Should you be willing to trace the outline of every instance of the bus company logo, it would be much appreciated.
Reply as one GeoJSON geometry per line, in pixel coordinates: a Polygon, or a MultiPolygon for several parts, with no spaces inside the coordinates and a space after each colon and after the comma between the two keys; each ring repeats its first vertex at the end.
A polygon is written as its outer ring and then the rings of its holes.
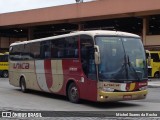
{"type": "Polygon", "coordinates": [[[14,63],[13,65],[13,69],[29,69],[29,63],[14,63]]]}
{"type": "Polygon", "coordinates": [[[104,86],[111,87],[119,87],[120,85],[120,84],[108,83],[109,84],[104,84],[104,86]]]}
{"type": "Polygon", "coordinates": [[[11,117],[11,112],[2,112],[2,117],[11,117]]]}

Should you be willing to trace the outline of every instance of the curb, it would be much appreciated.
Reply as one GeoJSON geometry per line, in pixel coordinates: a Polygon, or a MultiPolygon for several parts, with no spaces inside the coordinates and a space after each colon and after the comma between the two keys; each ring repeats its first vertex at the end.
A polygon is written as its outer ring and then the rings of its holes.
{"type": "Polygon", "coordinates": [[[160,88],[160,79],[151,79],[151,77],[148,81],[148,88],[160,88]]]}
{"type": "Polygon", "coordinates": [[[160,87],[160,82],[155,81],[153,82],[148,82],[148,87],[152,88],[156,88],[160,87]]]}
{"type": "Polygon", "coordinates": [[[160,88],[160,86],[156,85],[148,85],[148,88],[160,88]]]}

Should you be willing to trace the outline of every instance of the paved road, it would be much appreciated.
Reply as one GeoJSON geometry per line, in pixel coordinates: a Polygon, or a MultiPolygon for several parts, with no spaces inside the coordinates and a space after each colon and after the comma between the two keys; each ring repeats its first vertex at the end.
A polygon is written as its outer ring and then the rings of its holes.
{"type": "Polygon", "coordinates": [[[160,112],[160,108],[156,106],[160,104],[159,94],[160,88],[149,88],[149,93],[147,99],[143,100],[131,101],[120,102],[108,103],[95,103],[87,101],[83,101],[79,104],[74,104],[69,102],[64,96],[60,96],[46,93],[43,92],[31,91],[28,93],[22,93],[19,88],[9,85],[8,80],[9,79],[1,79],[0,82],[0,97],[1,95],[0,104],[1,108],[6,109],[23,109],[40,110],[44,110],[63,111],[69,110],[72,111],[93,111],[98,110],[96,111],[107,110],[114,110],[112,111],[121,110],[119,111],[126,110],[137,110],[137,109],[145,111],[146,110],[159,110],[160,112]]]}
{"type": "Polygon", "coordinates": [[[156,78],[152,79],[154,78],[150,78],[148,82],[148,86],[152,88],[155,87],[153,88],[158,87],[160,88],[160,79],[154,79],[156,78]]]}
{"type": "Polygon", "coordinates": [[[66,98],[67,97],[62,96],[45,93],[43,92],[31,91],[28,93],[22,93],[19,88],[9,85],[8,79],[0,79],[0,110],[13,110],[20,111],[18,110],[29,111],[77,111],[160,111],[160,101],[159,94],[160,88],[158,87],[154,88],[148,88],[149,92],[149,93],[146,99],[144,100],[125,101],[121,102],[101,103],[97,103],[81,100],[83,101],[79,104],[70,103],[66,98]]]}

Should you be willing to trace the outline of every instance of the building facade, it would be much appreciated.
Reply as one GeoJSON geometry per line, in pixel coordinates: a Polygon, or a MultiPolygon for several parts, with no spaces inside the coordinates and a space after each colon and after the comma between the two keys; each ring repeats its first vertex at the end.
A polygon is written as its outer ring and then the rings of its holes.
{"type": "Polygon", "coordinates": [[[120,31],[131,32],[139,35],[142,37],[142,41],[145,47],[150,49],[154,48],[155,49],[159,49],[160,43],[160,0],[98,0],[90,2],[82,3],[78,3],[45,8],[29,10],[9,13],[0,14],[0,52],[8,50],[10,44],[16,41],[22,41],[51,36],[67,33],[78,30],[90,30],[94,29],[115,30],[120,31]]]}

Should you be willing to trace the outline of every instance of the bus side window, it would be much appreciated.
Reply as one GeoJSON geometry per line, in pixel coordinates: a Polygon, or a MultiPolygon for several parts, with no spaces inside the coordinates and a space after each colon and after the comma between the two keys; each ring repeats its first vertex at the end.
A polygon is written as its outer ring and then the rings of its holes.
{"type": "Polygon", "coordinates": [[[24,45],[18,45],[20,46],[16,46],[12,47],[12,51],[10,51],[10,59],[13,60],[21,60],[21,52],[23,51],[23,47],[22,46],[24,45]],[[21,50],[21,48],[22,48],[22,49],[21,50]]]}
{"type": "Polygon", "coordinates": [[[45,41],[41,42],[41,51],[40,49],[41,53],[41,58],[43,59],[47,59],[51,57],[51,51],[50,47],[51,45],[49,40],[47,41],[45,41]]]}
{"type": "MultiPolygon", "coordinates": [[[[64,54],[63,56],[63,49],[62,49],[59,47],[57,54],[58,58],[63,58],[64,54]]],[[[62,47],[63,47],[63,46],[62,45],[62,47]]]]}
{"type": "Polygon", "coordinates": [[[58,50],[56,40],[52,40],[51,43],[51,58],[57,58],[58,56],[58,50]]]}
{"type": "Polygon", "coordinates": [[[153,59],[153,62],[160,62],[160,59],[158,53],[151,53],[151,59],[153,59]]]}
{"type": "Polygon", "coordinates": [[[28,44],[24,44],[24,46],[23,51],[21,55],[23,57],[20,57],[24,60],[29,60],[33,59],[33,58],[30,53],[30,46],[28,44]]]}
{"type": "Polygon", "coordinates": [[[51,58],[64,58],[65,45],[65,41],[64,38],[61,38],[53,40],[51,42],[51,58]]]}
{"type": "Polygon", "coordinates": [[[3,55],[0,55],[0,62],[4,61],[3,60],[3,55]]]}
{"type": "Polygon", "coordinates": [[[30,56],[34,59],[40,59],[40,42],[34,42],[36,43],[32,42],[34,43],[30,43],[30,56]]]}
{"type": "Polygon", "coordinates": [[[74,36],[72,37],[63,38],[52,40],[51,43],[51,58],[77,58],[78,56],[78,38],[74,36]]]}
{"type": "Polygon", "coordinates": [[[8,55],[4,55],[4,62],[8,62],[8,55]]]}
{"type": "Polygon", "coordinates": [[[78,58],[78,37],[76,36],[71,36],[73,37],[69,37],[65,39],[66,43],[66,44],[65,50],[66,48],[65,52],[66,50],[65,57],[68,58],[78,58]]]}
{"type": "Polygon", "coordinates": [[[58,39],[57,43],[58,41],[57,48],[57,57],[60,58],[65,58],[65,53],[64,55],[65,51],[65,45],[66,43],[65,38],[62,38],[58,39]]]}

